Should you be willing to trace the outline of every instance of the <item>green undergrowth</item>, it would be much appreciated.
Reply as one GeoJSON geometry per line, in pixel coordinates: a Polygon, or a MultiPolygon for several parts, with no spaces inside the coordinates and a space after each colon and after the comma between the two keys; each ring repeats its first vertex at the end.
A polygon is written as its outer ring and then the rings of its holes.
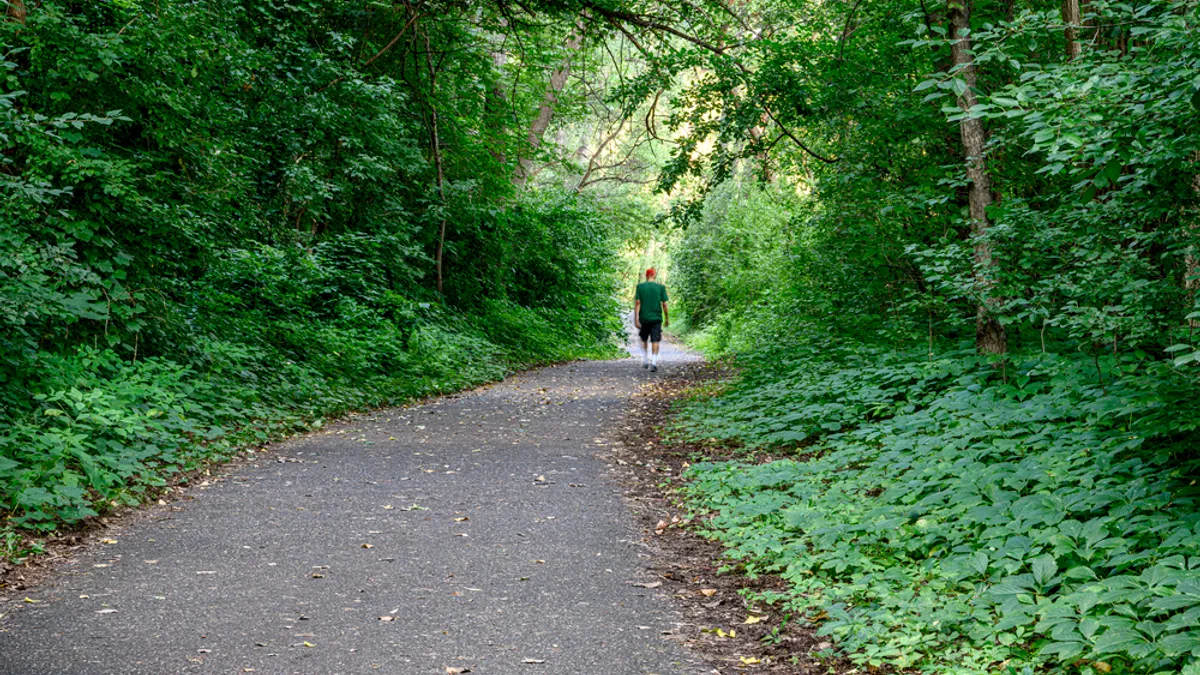
{"type": "Polygon", "coordinates": [[[712,513],[705,532],[727,546],[728,555],[752,575],[771,573],[786,579],[788,591],[764,596],[785,614],[813,619],[856,664],[943,673],[1037,672],[1200,673],[1200,498],[1195,385],[1141,354],[1097,359],[1036,353],[995,366],[966,348],[936,355],[853,344],[769,349],[742,361],[744,376],[722,395],[686,405],[677,421],[689,437],[737,440],[750,448],[797,449],[792,458],[757,464],[748,458],[695,464],[685,491],[695,511],[712,513]]]}
{"type": "Polygon", "coordinates": [[[226,459],[244,448],[320,427],[324,419],[351,411],[384,406],[497,380],[516,369],[547,362],[611,355],[615,348],[595,335],[571,335],[550,328],[540,310],[493,303],[481,317],[454,325],[433,306],[407,324],[375,319],[370,327],[298,322],[247,322],[246,330],[261,333],[264,324],[272,329],[274,345],[241,340],[196,340],[189,365],[167,358],[121,359],[114,351],[84,347],[65,355],[38,353],[37,379],[28,384],[29,407],[0,424],[0,508],[8,515],[0,531],[6,544],[0,551],[0,558],[19,562],[30,550],[18,532],[48,532],[83,521],[117,506],[138,504],[155,495],[175,477],[213,461],[226,459]]]}

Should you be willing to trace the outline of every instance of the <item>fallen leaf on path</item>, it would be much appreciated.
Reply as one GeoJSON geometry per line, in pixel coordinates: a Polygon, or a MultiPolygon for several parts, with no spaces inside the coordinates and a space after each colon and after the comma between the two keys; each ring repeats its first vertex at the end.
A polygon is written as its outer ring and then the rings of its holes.
{"type": "Polygon", "coordinates": [[[634,586],[650,589],[657,588],[663,585],[661,581],[654,581],[652,582],[639,582],[631,584],[634,586]]]}
{"type": "Polygon", "coordinates": [[[104,544],[111,545],[116,544],[119,542],[117,540],[113,539],[103,539],[100,541],[104,544]]]}
{"type": "Polygon", "coordinates": [[[39,600],[28,598],[30,597],[25,597],[22,602],[29,603],[36,603],[40,602],[39,600]]]}
{"type": "Polygon", "coordinates": [[[740,662],[745,665],[753,665],[760,664],[763,662],[761,660],[755,657],[740,657],[740,662]]]}
{"type": "Polygon", "coordinates": [[[316,646],[316,645],[307,641],[305,641],[302,643],[304,647],[308,648],[312,648],[316,646]]]}
{"type": "Polygon", "coordinates": [[[106,609],[97,610],[95,613],[100,614],[113,614],[119,611],[115,609],[108,608],[106,609]]]}
{"type": "Polygon", "coordinates": [[[665,520],[659,520],[655,527],[655,534],[660,535],[669,527],[669,523],[665,520]]]}
{"type": "Polygon", "coordinates": [[[718,592],[717,589],[700,589],[700,593],[705,597],[712,597],[718,592]]]}
{"type": "Polygon", "coordinates": [[[743,624],[756,624],[762,621],[766,617],[754,615],[748,615],[745,620],[743,624]]]}
{"type": "Polygon", "coordinates": [[[544,659],[523,658],[523,663],[528,664],[540,664],[545,663],[544,659]]]}
{"type": "Polygon", "coordinates": [[[446,675],[459,675],[471,672],[471,668],[461,668],[445,666],[446,675]]]}
{"type": "Polygon", "coordinates": [[[469,521],[469,517],[463,516],[465,517],[457,517],[453,518],[454,522],[464,522],[469,521]]]}
{"type": "Polygon", "coordinates": [[[391,616],[388,616],[384,615],[386,616],[381,616],[379,617],[379,621],[385,622],[389,622],[394,621],[395,617],[391,616]]]}
{"type": "Polygon", "coordinates": [[[364,543],[361,546],[361,548],[366,549],[370,549],[374,548],[374,544],[364,543]]]}

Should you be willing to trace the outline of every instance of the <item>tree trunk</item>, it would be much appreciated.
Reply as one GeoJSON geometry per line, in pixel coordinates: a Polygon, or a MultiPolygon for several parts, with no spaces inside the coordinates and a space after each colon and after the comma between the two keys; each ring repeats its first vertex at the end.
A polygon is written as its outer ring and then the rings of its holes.
{"type": "Polygon", "coordinates": [[[1077,27],[1081,25],[1081,17],[1080,0],[1063,0],[1062,13],[1063,20],[1066,25],[1064,32],[1066,43],[1066,54],[1068,60],[1076,60],[1081,54],[1081,46],[1078,40],[1077,27]]]}
{"type": "Polygon", "coordinates": [[[6,16],[12,21],[23,24],[26,22],[27,11],[26,6],[23,0],[6,0],[6,16]]]}
{"type": "MultiPolygon", "coordinates": [[[[994,201],[985,157],[986,135],[981,120],[968,115],[960,124],[960,132],[970,185],[968,196],[972,238],[974,242],[975,284],[981,298],[976,314],[976,344],[978,352],[988,354],[1004,354],[1007,350],[1007,338],[1004,327],[995,317],[994,308],[999,299],[989,297],[994,283],[992,272],[994,268],[992,245],[987,239],[989,223],[986,210],[994,201]]],[[[969,8],[966,0],[951,0],[948,6],[951,27],[952,53],[956,76],[961,77],[967,86],[958,99],[959,106],[967,113],[977,102],[974,90],[976,80],[973,56],[970,49],[969,26],[969,8]]]]}
{"type": "MultiPolygon", "coordinates": [[[[540,147],[545,133],[553,117],[554,108],[558,101],[558,96],[569,78],[571,58],[582,46],[584,24],[580,18],[576,23],[574,28],[564,44],[567,51],[562,63],[551,75],[547,90],[537,115],[531,125],[527,138],[529,153],[540,147]]],[[[534,172],[533,159],[519,156],[513,179],[515,186],[523,187],[534,172]]]]}
{"type": "Polygon", "coordinates": [[[436,78],[437,72],[432,61],[431,45],[429,35],[425,31],[424,38],[426,49],[426,61],[430,79],[430,118],[431,152],[434,163],[436,175],[436,183],[442,210],[435,256],[436,274],[436,289],[439,294],[443,294],[444,280],[444,249],[447,221],[445,210],[446,202],[444,187],[444,172],[440,147],[439,126],[439,119],[436,104],[437,95],[436,88],[436,78]]]}
{"type": "MultiPolygon", "coordinates": [[[[1192,243],[1186,248],[1184,285],[1189,301],[1188,315],[1199,310],[1196,306],[1197,293],[1200,289],[1200,255],[1196,241],[1200,236],[1200,207],[1196,207],[1185,217],[1187,222],[1185,234],[1192,238],[1192,243]]],[[[1193,175],[1192,186],[1196,194],[1200,198],[1200,174],[1193,175]]],[[[1200,318],[1190,318],[1188,322],[1189,328],[1193,333],[1200,327],[1200,318]]],[[[1200,151],[1193,155],[1193,162],[1200,163],[1200,151]]]]}
{"type": "MultiPolygon", "coordinates": [[[[497,138],[502,141],[508,138],[508,102],[506,93],[502,85],[501,76],[509,56],[500,47],[492,52],[492,59],[496,78],[486,100],[485,109],[498,124],[498,131],[497,138]]],[[[508,161],[503,144],[499,144],[491,149],[491,153],[498,163],[503,165],[508,161]]],[[[507,27],[507,20],[501,20],[501,25],[507,27]]]]}

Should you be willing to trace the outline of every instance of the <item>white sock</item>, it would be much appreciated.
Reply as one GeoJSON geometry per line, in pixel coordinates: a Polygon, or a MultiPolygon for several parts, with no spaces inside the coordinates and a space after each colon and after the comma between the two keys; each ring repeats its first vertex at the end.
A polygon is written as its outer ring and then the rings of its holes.
{"type": "Polygon", "coordinates": [[[656,366],[657,364],[658,359],[658,355],[654,354],[651,358],[651,364],[656,366]]]}
{"type": "Polygon", "coordinates": [[[649,353],[644,347],[643,352],[643,362],[644,364],[649,363],[649,353]]]}

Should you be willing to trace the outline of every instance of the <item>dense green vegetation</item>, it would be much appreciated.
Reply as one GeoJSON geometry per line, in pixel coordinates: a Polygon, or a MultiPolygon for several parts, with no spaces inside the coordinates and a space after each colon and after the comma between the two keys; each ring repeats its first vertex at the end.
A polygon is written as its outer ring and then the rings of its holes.
{"type": "Polygon", "coordinates": [[[742,450],[728,461],[693,465],[685,495],[740,570],[781,575],[788,590],[763,597],[793,621],[810,620],[857,664],[936,672],[1200,672],[1200,467],[1196,357],[1200,166],[1200,13],[1195,2],[1087,3],[1044,4],[820,4],[769,2],[764,16],[741,15],[745,39],[723,53],[692,44],[720,64],[689,87],[685,147],[664,177],[693,190],[677,192],[670,281],[690,313],[691,342],[711,354],[732,356],[744,374],[719,395],[684,408],[676,433],[742,450]]]}
{"type": "Polygon", "coordinates": [[[499,26],[502,17],[448,5],[435,21],[430,7],[408,9],[334,2],[49,2],[20,7],[24,18],[3,23],[4,59],[0,227],[0,506],[8,525],[49,531],[122,503],[137,503],[179,471],[328,416],[491,380],[525,364],[610,353],[614,332],[614,220],[585,196],[516,188],[509,156],[532,153],[522,131],[506,131],[504,119],[528,126],[547,87],[537,70],[559,58],[531,28],[524,62],[496,69],[490,43],[475,33],[499,26]],[[524,73],[528,80],[486,99],[478,89],[524,73]]]}
{"type": "Polygon", "coordinates": [[[122,503],[136,503],[186,468],[339,413],[492,379],[517,366],[611,351],[621,266],[661,266],[692,343],[740,363],[745,374],[719,396],[690,406],[679,419],[681,433],[788,458],[759,464],[748,456],[694,466],[687,496],[745,571],[783,575],[789,590],[768,598],[794,619],[811,618],[855,662],[938,672],[1199,672],[1200,660],[1200,520],[1196,382],[1200,366],[1200,8],[1195,0],[1021,2],[547,0],[528,2],[143,1],[7,0],[0,85],[0,506],[4,555],[19,554],[19,531],[49,531],[122,503]]]}

